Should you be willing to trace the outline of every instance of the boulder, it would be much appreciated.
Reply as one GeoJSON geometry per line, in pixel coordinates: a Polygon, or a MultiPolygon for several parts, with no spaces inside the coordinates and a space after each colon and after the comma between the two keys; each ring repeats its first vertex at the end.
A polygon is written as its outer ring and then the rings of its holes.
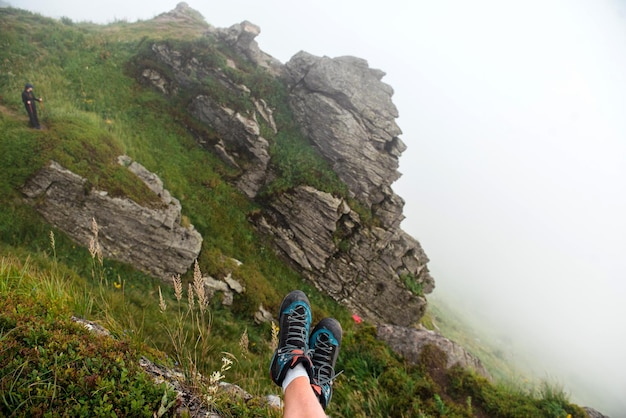
{"type": "Polygon", "coordinates": [[[234,299],[234,293],[240,294],[244,292],[245,290],[242,284],[238,281],[232,278],[232,274],[228,273],[222,281],[209,276],[204,276],[202,280],[210,298],[217,292],[222,292],[222,304],[226,306],[232,306],[234,299]]]}
{"type": "Polygon", "coordinates": [[[27,199],[48,222],[64,232],[78,244],[88,247],[94,238],[93,220],[97,225],[97,240],[105,257],[127,263],[156,277],[170,282],[174,275],[185,273],[197,258],[201,248],[202,238],[192,225],[181,226],[181,206],[179,201],[170,195],[158,177],[127,157],[121,157],[119,161],[137,175],[161,200],[159,207],[144,207],[128,198],[110,197],[106,191],[92,189],[86,190],[87,180],[52,161],[27,181],[22,190],[27,199]]]}
{"type": "Polygon", "coordinates": [[[414,328],[409,328],[390,325],[386,324],[378,325],[377,333],[377,337],[381,340],[386,342],[395,352],[399,354],[410,364],[418,364],[421,352],[428,345],[433,345],[445,353],[447,357],[447,362],[446,367],[450,368],[457,365],[466,369],[470,369],[483,376],[491,379],[490,375],[478,358],[464,349],[463,347],[434,331],[428,330],[421,326],[414,328]]]}
{"type": "Polygon", "coordinates": [[[589,407],[584,407],[583,409],[589,418],[610,418],[593,408],[589,407]]]}
{"type": "Polygon", "coordinates": [[[271,312],[270,312],[261,305],[260,305],[258,310],[254,315],[254,319],[255,323],[259,324],[264,323],[268,323],[274,321],[274,318],[271,312]]]}

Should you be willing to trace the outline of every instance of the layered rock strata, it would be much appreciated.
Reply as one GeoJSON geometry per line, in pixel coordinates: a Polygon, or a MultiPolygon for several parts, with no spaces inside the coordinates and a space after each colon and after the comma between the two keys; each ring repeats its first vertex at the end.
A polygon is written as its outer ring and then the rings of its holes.
{"type": "Polygon", "coordinates": [[[27,199],[48,222],[66,233],[79,244],[87,247],[93,242],[97,224],[97,241],[104,256],[113,259],[130,264],[152,275],[168,281],[175,275],[185,273],[197,258],[201,248],[202,238],[192,225],[181,226],[181,203],[167,191],[158,177],[124,155],[119,161],[139,177],[160,199],[162,204],[157,208],[142,206],[130,199],[109,196],[107,192],[86,188],[86,179],[66,169],[53,160],[26,183],[22,190],[27,199]]]}
{"type": "MultiPolygon", "coordinates": [[[[207,36],[219,39],[231,47],[238,59],[226,60],[230,68],[237,70],[235,62],[242,59],[265,68],[285,82],[289,90],[289,104],[303,132],[348,188],[351,202],[307,186],[298,187],[281,194],[263,197],[263,210],[250,218],[259,231],[273,238],[278,251],[296,268],[316,286],[365,317],[398,325],[408,325],[419,321],[426,308],[425,294],[431,292],[435,284],[427,269],[428,260],[419,243],[401,229],[404,201],[392,191],[391,184],[401,176],[398,170],[399,159],[406,146],[399,137],[401,131],[395,122],[398,112],[392,101],[393,89],[382,81],[384,72],[369,67],[365,60],[353,57],[327,58],[300,52],[283,65],[261,51],[254,39],[261,30],[248,21],[225,29],[209,29],[207,36]],[[356,202],[371,213],[372,221],[363,222],[352,206],[356,202]]],[[[175,95],[202,85],[203,78],[211,77],[230,90],[233,96],[251,101],[246,115],[231,108],[209,93],[189,94],[188,111],[218,135],[209,141],[198,138],[199,144],[217,155],[239,173],[233,182],[249,199],[257,199],[258,192],[272,180],[270,141],[261,134],[260,121],[277,133],[278,128],[273,116],[274,111],[263,98],[256,98],[249,94],[252,86],[242,85],[213,63],[186,54],[165,43],[154,43],[151,47],[155,64],[143,69],[141,79],[166,95],[175,95]]]]}

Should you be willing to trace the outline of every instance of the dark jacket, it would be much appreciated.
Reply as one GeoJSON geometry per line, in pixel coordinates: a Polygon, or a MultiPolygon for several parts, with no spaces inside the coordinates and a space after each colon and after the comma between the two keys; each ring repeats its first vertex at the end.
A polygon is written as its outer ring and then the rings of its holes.
{"type": "Polygon", "coordinates": [[[25,106],[28,106],[28,101],[36,101],[40,102],[42,100],[35,97],[33,91],[24,90],[22,93],[22,100],[25,106]]]}

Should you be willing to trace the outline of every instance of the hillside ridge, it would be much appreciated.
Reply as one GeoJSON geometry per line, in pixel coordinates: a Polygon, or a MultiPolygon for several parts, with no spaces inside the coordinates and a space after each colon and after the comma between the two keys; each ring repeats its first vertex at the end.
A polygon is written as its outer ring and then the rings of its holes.
{"type": "MultiPolygon", "coordinates": [[[[181,109],[181,118],[192,119],[197,129],[212,133],[211,138],[196,136],[196,142],[235,170],[230,183],[261,208],[249,218],[256,230],[273,241],[276,249],[293,267],[316,287],[362,316],[372,320],[406,326],[417,323],[424,314],[427,303],[425,296],[434,289],[434,281],[427,270],[428,259],[420,244],[400,228],[404,201],[392,191],[391,185],[398,177],[398,159],[406,147],[398,136],[401,132],[394,119],[399,115],[391,100],[393,90],[381,81],[383,72],[369,68],[364,60],[348,57],[328,58],[299,53],[280,69],[280,78],[256,66],[265,57],[254,40],[259,31],[252,25],[245,22],[225,30],[211,30],[188,44],[170,40],[144,41],[141,50],[129,69],[138,82],[145,84],[181,109]],[[280,143],[297,139],[308,149],[319,166],[298,172],[302,167],[285,167],[278,159],[288,146],[280,143]],[[299,123],[288,129],[276,124],[280,105],[299,123]],[[336,191],[314,178],[335,177],[336,191]],[[284,88],[280,104],[267,97],[279,88],[284,88]],[[279,189],[270,190],[285,180],[290,182],[279,189]],[[234,47],[234,53],[223,49],[223,44],[234,47]],[[398,302],[405,308],[400,311],[393,308],[398,302]]],[[[30,193],[28,183],[22,190],[45,219],[86,246],[91,227],[86,220],[93,218],[99,226],[106,256],[131,264],[140,269],[154,272],[166,281],[187,271],[174,262],[183,251],[197,257],[200,248],[192,234],[160,236],[150,225],[149,238],[134,244],[130,237],[143,235],[141,225],[163,224],[172,231],[171,222],[159,219],[162,214],[140,215],[139,208],[128,210],[124,200],[90,202],[74,193],[67,199],[62,189],[44,188],[45,192],[30,193]],[[157,260],[169,260],[170,267],[158,267],[157,260]],[[119,249],[109,249],[115,242],[123,243],[119,249]],[[117,227],[115,221],[128,219],[117,227]],[[129,214],[139,218],[136,223],[129,214]]],[[[181,2],[174,11],[157,16],[152,22],[185,25],[198,19],[193,10],[181,2]]],[[[29,181],[45,184],[58,184],[58,180],[41,178],[54,174],[43,169],[29,181]]],[[[183,263],[190,269],[192,256],[183,263]]],[[[178,198],[167,198],[178,207],[178,198]]]]}
{"type": "MultiPolygon", "coordinates": [[[[272,352],[272,322],[283,294],[298,287],[310,295],[316,320],[331,315],[341,320],[345,335],[338,367],[345,371],[336,382],[331,414],[337,416],[499,416],[586,416],[559,394],[541,397],[518,392],[504,396],[504,389],[446,360],[449,355],[435,347],[406,355],[377,338],[377,323],[388,323],[410,332],[428,310],[425,296],[435,288],[421,244],[400,229],[404,201],[389,187],[398,176],[397,164],[404,148],[390,86],[382,82],[383,72],[354,57],[327,58],[301,53],[284,65],[257,49],[258,27],[246,21],[226,29],[214,28],[183,2],[175,10],[141,23],[118,22],[103,26],[54,20],[15,9],[1,9],[0,60],[0,96],[6,112],[0,112],[0,164],[4,171],[0,185],[1,297],[19,304],[19,312],[43,312],[39,338],[23,337],[22,362],[2,363],[0,389],[17,388],[2,413],[24,401],[36,412],[36,398],[57,402],[53,373],[90,377],[88,386],[65,388],[71,399],[104,402],[97,407],[125,408],[126,399],[108,405],[105,400],[120,395],[128,385],[150,395],[142,409],[171,415],[169,388],[151,389],[141,377],[128,379],[117,352],[126,344],[146,350],[153,362],[182,368],[182,376],[200,390],[214,387],[204,380],[217,371],[259,398],[277,391],[268,379],[266,365],[272,352]],[[55,316],[75,315],[104,324],[121,345],[99,355],[114,362],[106,381],[94,378],[89,352],[74,351],[67,335],[52,326],[55,316]],[[185,258],[185,270],[160,270],[170,254],[181,256],[178,246],[168,245],[169,235],[134,241],[118,229],[135,238],[138,226],[111,228],[113,219],[140,220],[120,210],[132,202],[132,213],[159,205],[162,198],[173,204],[175,212],[140,221],[141,227],[192,230],[201,236],[193,256],[185,258]],[[28,129],[18,93],[26,82],[33,82],[45,101],[44,132],[28,129]],[[122,244],[101,259],[89,250],[93,218],[102,242],[122,244]],[[53,361],[15,381],[21,367],[32,367],[38,352],[53,361]],[[38,378],[48,384],[39,398],[26,391],[38,378]],[[73,189],[52,174],[51,166],[78,181],[73,189]],[[76,356],[67,370],[56,367],[60,354],[76,356]],[[35,273],[15,258],[35,261],[35,273]],[[90,202],[94,198],[112,197],[96,208],[90,202]],[[225,299],[225,286],[242,287],[225,299]],[[148,251],[152,257],[144,266],[136,262],[148,251]],[[28,198],[34,184],[46,185],[28,198]],[[223,359],[237,359],[231,371],[223,359]],[[134,161],[146,170],[130,170],[134,161]],[[81,229],[81,241],[70,233],[81,229]],[[59,213],[73,214],[57,221],[59,213]],[[71,188],[73,196],[60,200],[71,188]]],[[[211,408],[224,416],[276,416],[268,407],[207,393],[211,408]]],[[[0,323],[2,335],[20,335],[27,326],[28,315],[0,323]]]]}

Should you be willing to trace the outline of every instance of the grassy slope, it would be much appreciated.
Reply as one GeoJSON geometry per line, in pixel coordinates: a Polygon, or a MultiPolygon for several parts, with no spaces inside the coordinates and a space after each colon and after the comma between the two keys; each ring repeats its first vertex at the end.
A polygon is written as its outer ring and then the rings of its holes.
{"type": "MultiPolygon", "coordinates": [[[[158,349],[151,355],[159,359],[164,351],[188,368],[194,368],[206,375],[221,368],[225,352],[237,358],[233,367],[226,372],[226,379],[257,395],[277,392],[265,371],[272,352],[270,325],[256,325],[249,316],[259,303],[275,313],[283,293],[300,287],[311,296],[315,319],[331,314],[341,320],[346,333],[338,367],[346,371],[337,381],[330,413],[335,416],[523,416],[530,411],[535,416],[582,416],[560,396],[528,396],[457,371],[449,376],[436,372],[441,354],[431,352],[420,366],[407,366],[374,337],[374,327],[353,324],[347,311],[322,295],[282,263],[248,224],[246,215],[259,209],[224,181],[232,174],[215,157],[197,147],[186,126],[195,123],[178,113],[176,104],[137,84],[128,71],[128,65],[151,40],[175,38],[181,45],[197,42],[207,23],[200,21],[184,24],[144,22],[103,26],[58,21],[11,9],[0,9],[0,153],[0,225],[1,287],[4,309],[32,312],[46,311],[42,330],[72,313],[102,322],[123,341],[138,349],[158,349]],[[199,263],[202,272],[218,276],[229,269],[224,257],[235,257],[245,264],[234,273],[249,289],[244,296],[237,297],[231,310],[212,300],[206,315],[190,308],[185,299],[177,301],[171,288],[160,285],[167,310],[159,310],[159,283],[125,265],[106,260],[101,263],[50,226],[20,200],[19,186],[51,158],[87,178],[92,186],[148,204],[153,198],[143,185],[114,163],[120,153],[128,154],[159,175],[173,195],[181,200],[183,213],[205,238],[199,263]],[[46,131],[29,130],[19,95],[25,82],[33,82],[45,101],[39,114],[46,131]],[[200,330],[189,323],[203,324],[200,330]]],[[[37,375],[22,376],[20,366],[3,364],[0,383],[15,399],[2,398],[2,412],[32,404],[32,411],[63,396],[59,391],[17,392],[16,387],[30,387],[37,375]]],[[[283,167],[302,167],[309,163],[288,164],[291,154],[306,155],[291,134],[274,137],[274,159],[287,185],[302,174],[283,167]]],[[[109,399],[144,389],[153,399],[156,392],[139,378],[128,379],[128,390],[106,386],[106,379],[64,395],[86,400],[93,391],[110,393],[109,399]]],[[[28,315],[6,322],[12,311],[0,311],[4,322],[0,328],[0,345],[10,341],[21,326],[28,327],[28,315]]],[[[30,350],[42,347],[60,353],[67,349],[64,337],[29,344],[30,350]]],[[[219,402],[223,412],[237,416],[252,415],[250,407],[219,402]]],[[[293,129],[286,109],[276,113],[283,133],[293,129]]],[[[40,377],[50,390],[56,388],[56,374],[40,377]]],[[[258,89],[264,81],[252,70],[240,77],[256,77],[258,89]]],[[[191,273],[183,278],[185,288],[193,279],[191,273]]],[[[220,62],[219,48],[210,49],[220,62]]],[[[201,134],[214,135],[207,126],[201,134]]],[[[115,358],[107,353],[90,356],[115,358]]],[[[68,333],[77,330],[67,324],[68,333]]],[[[319,173],[319,164],[310,165],[319,173]]],[[[259,414],[270,414],[264,410],[255,410],[259,414]]],[[[76,373],[89,371],[77,368],[76,373]]]]}

